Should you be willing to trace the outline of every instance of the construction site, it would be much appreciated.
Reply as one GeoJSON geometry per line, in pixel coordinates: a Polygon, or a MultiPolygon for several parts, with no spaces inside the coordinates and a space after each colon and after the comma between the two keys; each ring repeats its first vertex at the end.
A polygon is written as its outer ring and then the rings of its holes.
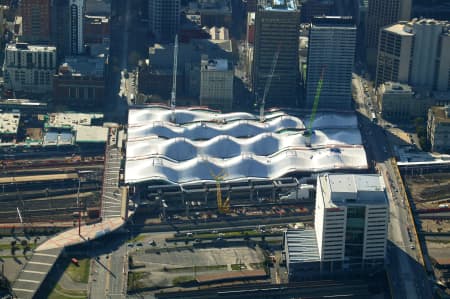
{"type": "Polygon", "coordinates": [[[431,172],[421,175],[405,176],[405,183],[409,194],[414,203],[416,216],[420,223],[421,234],[423,235],[426,241],[427,250],[431,260],[438,283],[445,287],[448,292],[450,284],[450,209],[450,174],[443,172],[431,172]]]}

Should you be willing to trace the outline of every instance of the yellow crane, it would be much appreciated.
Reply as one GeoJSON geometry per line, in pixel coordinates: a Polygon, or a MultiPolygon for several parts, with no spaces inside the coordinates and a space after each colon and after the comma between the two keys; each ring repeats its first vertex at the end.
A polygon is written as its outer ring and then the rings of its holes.
{"type": "Polygon", "coordinates": [[[221,171],[220,173],[216,175],[211,171],[210,172],[212,177],[213,177],[216,182],[217,202],[218,212],[221,214],[228,214],[230,211],[230,198],[229,194],[225,201],[223,201],[222,196],[221,183],[227,175],[225,171],[221,171]]]}

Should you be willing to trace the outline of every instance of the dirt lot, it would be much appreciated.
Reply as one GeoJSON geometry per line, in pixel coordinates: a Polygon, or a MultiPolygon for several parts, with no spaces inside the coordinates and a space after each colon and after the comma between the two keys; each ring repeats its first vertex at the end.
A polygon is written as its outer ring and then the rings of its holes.
{"type": "Polygon", "coordinates": [[[450,221],[446,220],[423,219],[422,220],[421,218],[422,228],[423,230],[427,232],[450,232],[450,221]]]}
{"type": "Polygon", "coordinates": [[[444,204],[450,201],[450,173],[436,173],[432,174],[428,174],[420,176],[410,177],[406,177],[405,182],[414,201],[417,209],[430,208],[437,208],[440,204],[444,204]]]}
{"type": "MultiPolygon", "coordinates": [[[[433,173],[424,175],[404,178],[404,180],[410,195],[415,204],[416,209],[432,209],[439,208],[439,205],[448,204],[450,205],[450,173],[433,173]]],[[[450,258],[450,239],[448,236],[440,235],[441,236],[426,237],[426,245],[428,253],[432,261],[439,259],[446,259],[450,258]]],[[[450,220],[440,219],[420,219],[422,229],[424,232],[445,233],[450,232],[450,220]]],[[[437,279],[440,279],[441,274],[437,268],[435,268],[435,274],[437,279]]]]}

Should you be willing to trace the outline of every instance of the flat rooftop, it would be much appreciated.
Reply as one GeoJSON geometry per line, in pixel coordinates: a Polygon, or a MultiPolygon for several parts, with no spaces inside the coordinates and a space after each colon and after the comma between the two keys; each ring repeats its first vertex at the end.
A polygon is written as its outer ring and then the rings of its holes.
{"type": "Polygon", "coordinates": [[[450,118],[447,114],[446,116],[446,111],[447,109],[450,115],[450,107],[442,107],[434,106],[430,108],[436,119],[438,121],[441,123],[450,123],[450,118]]]}
{"type": "Polygon", "coordinates": [[[59,70],[59,74],[62,75],[67,72],[69,74],[73,76],[91,76],[101,78],[105,77],[104,76],[105,62],[105,58],[101,57],[92,57],[79,56],[75,57],[67,57],[60,66],[59,70]]]}
{"type": "Polygon", "coordinates": [[[229,70],[229,64],[227,59],[205,59],[207,60],[202,60],[202,69],[204,69],[210,71],[225,71],[229,70]]]}
{"type": "Polygon", "coordinates": [[[364,204],[362,205],[372,204],[376,205],[383,204],[387,204],[387,200],[385,192],[385,187],[383,177],[376,174],[326,174],[319,176],[318,183],[321,184],[325,206],[327,208],[332,208],[349,204],[364,204]]]}
{"type": "Polygon", "coordinates": [[[108,128],[99,126],[77,126],[76,132],[75,139],[77,143],[84,142],[88,142],[93,143],[91,142],[105,143],[107,140],[108,132],[108,128]]]}
{"type": "Polygon", "coordinates": [[[295,0],[267,0],[265,1],[261,1],[261,5],[264,10],[281,11],[293,11],[297,10],[297,5],[295,0]]]}
{"type": "Polygon", "coordinates": [[[44,45],[33,45],[25,43],[16,43],[12,44],[7,44],[6,47],[7,50],[14,50],[27,51],[36,52],[47,51],[56,52],[56,47],[52,46],[44,45]]]}
{"type": "Polygon", "coordinates": [[[386,82],[382,85],[384,85],[384,92],[395,93],[411,93],[413,92],[411,86],[409,86],[409,85],[396,82],[386,82]]]}
{"type": "Polygon", "coordinates": [[[13,135],[17,134],[19,122],[20,120],[20,113],[15,112],[17,113],[0,113],[0,134],[9,134],[13,135]]]}
{"type": "Polygon", "coordinates": [[[103,119],[103,114],[99,113],[94,113],[90,114],[84,113],[53,113],[48,116],[47,127],[63,128],[67,128],[69,127],[73,128],[79,125],[88,126],[92,125],[92,119],[103,119]]]}
{"type": "Polygon", "coordinates": [[[414,34],[411,29],[410,27],[406,26],[406,23],[402,23],[404,22],[400,23],[399,23],[388,26],[384,28],[384,30],[403,36],[414,36],[414,34]]]}
{"type": "Polygon", "coordinates": [[[352,17],[344,16],[316,16],[312,19],[312,23],[313,27],[356,27],[355,23],[352,17]]]}

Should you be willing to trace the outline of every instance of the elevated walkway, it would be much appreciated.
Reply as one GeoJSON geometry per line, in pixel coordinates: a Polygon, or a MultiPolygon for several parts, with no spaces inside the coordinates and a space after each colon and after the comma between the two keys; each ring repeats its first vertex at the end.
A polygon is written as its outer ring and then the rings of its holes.
{"type": "Polygon", "coordinates": [[[62,252],[64,248],[56,248],[48,250],[43,250],[39,252],[35,252],[29,261],[25,265],[19,274],[18,278],[15,281],[12,286],[13,295],[17,298],[24,299],[32,299],[38,290],[50,271],[53,267],[56,261],[62,252]]]}

